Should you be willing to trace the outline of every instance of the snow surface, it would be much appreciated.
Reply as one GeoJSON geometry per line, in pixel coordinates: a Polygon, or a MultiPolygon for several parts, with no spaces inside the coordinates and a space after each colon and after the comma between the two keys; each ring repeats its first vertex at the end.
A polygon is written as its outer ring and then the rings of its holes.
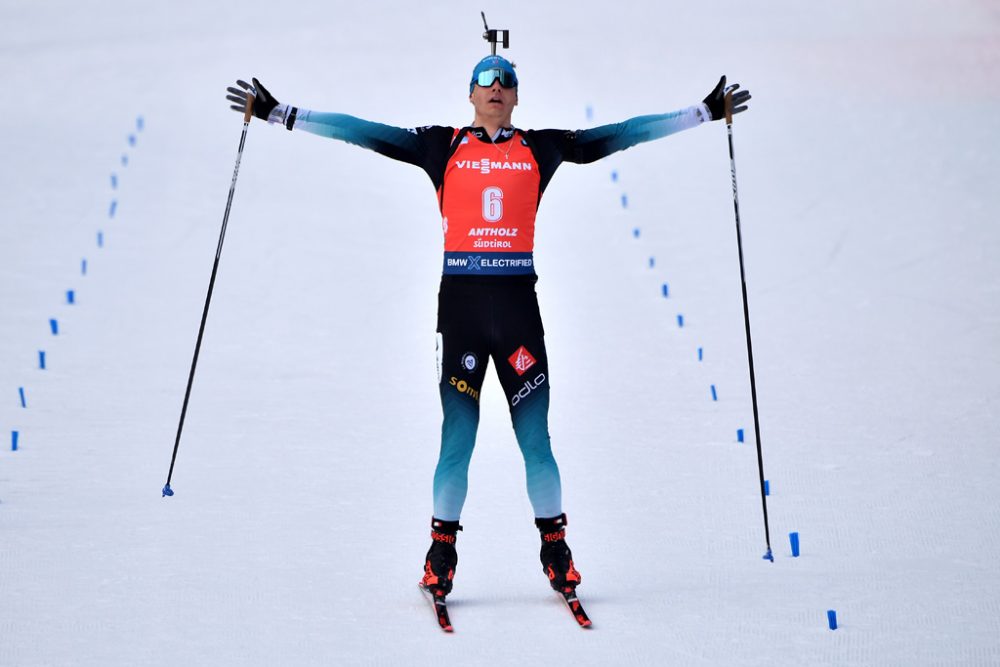
{"type": "Polygon", "coordinates": [[[994,203],[1000,169],[1000,10],[994,1],[616,3],[428,3],[99,2],[6,0],[0,7],[0,89],[4,94],[0,276],[0,652],[1,665],[444,664],[849,665],[1000,664],[1000,538],[997,437],[1000,426],[1000,233],[994,203]],[[441,242],[433,191],[421,171],[341,143],[252,123],[170,498],[161,497],[241,127],[222,97],[234,78],[257,75],[280,100],[405,126],[468,123],[466,84],[471,65],[482,55],[480,7],[495,27],[509,27],[522,83],[515,121],[520,127],[582,127],[695,104],[724,72],[755,95],[734,129],[774,564],[765,562],[725,127],[720,122],[627,151],[594,165],[561,167],[541,207],[536,252],[553,381],[551,434],[563,477],[569,534],[595,629],[580,631],[542,579],[520,460],[497,381],[487,381],[452,606],[455,635],[441,634],[415,585],[426,547],[440,415],[435,378],[434,315],[441,242]],[[802,556],[789,555],[791,531],[801,534],[802,556]],[[827,609],[837,610],[840,629],[827,629],[827,609]]]}

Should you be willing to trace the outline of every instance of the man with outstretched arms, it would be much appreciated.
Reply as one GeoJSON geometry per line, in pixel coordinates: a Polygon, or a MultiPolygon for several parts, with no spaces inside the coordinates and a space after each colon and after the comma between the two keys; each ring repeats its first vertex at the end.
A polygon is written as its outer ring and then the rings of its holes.
{"type": "MultiPolygon", "coordinates": [[[[562,512],[559,470],[551,450],[547,423],[550,372],[536,296],[533,248],[536,213],[544,190],[561,162],[589,163],[632,146],[724,117],[725,76],[700,104],[666,114],[640,116],[619,123],[582,130],[522,130],[511,125],[512,111],[518,103],[518,79],[512,62],[493,54],[474,66],[468,95],[475,112],[472,124],[459,128],[436,126],[401,129],[338,113],[324,113],[280,103],[256,80],[227,89],[234,109],[244,112],[248,94],[254,95],[253,114],[269,122],[354,144],[423,168],[436,189],[444,236],[443,274],[439,294],[438,324],[439,387],[443,413],[440,453],[433,484],[432,544],[425,558],[422,584],[441,598],[451,592],[457,561],[455,542],[467,489],[467,474],[478,428],[480,392],[491,357],[506,396],[517,441],[524,458],[528,492],[541,536],[541,563],[553,589],[568,594],[582,581],[565,538],[566,515],[562,512]]],[[[750,92],[740,91],[732,96],[734,114],[744,110],[750,92]]]]}

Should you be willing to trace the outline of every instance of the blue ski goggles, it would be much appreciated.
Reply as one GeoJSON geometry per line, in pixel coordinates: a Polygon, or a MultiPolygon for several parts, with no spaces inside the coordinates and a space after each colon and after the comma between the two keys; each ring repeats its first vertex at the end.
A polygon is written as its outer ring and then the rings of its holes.
{"type": "Polygon", "coordinates": [[[514,88],[518,86],[518,81],[514,72],[499,68],[491,68],[479,72],[475,80],[476,84],[483,87],[490,87],[498,79],[502,88],[514,88]]]}

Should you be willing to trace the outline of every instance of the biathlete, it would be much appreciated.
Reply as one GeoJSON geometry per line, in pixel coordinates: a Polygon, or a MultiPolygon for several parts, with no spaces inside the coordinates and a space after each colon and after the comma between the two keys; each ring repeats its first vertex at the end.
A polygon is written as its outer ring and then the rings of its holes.
{"type": "MultiPolygon", "coordinates": [[[[565,538],[566,517],[562,508],[559,470],[550,447],[548,423],[550,373],[535,288],[533,253],[535,218],[542,194],[561,162],[590,163],[624,149],[724,117],[725,76],[700,104],[666,114],[640,116],[618,123],[582,130],[522,130],[511,125],[512,111],[518,103],[518,79],[512,62],[492,54],[475,65],[469,86],[469,100],[475,110],[473,122],[466,127],[424,126],[406,130],[343,114],[320,112],[278,102],[256,78],[227,89],[233,110],[245,112],[248,94],[254,95],[253,114],[269,122],[354,144],[423,168],[435,186],[444,234],[443,274],[440,286],[437,325],[439,387],[443,416],[440,452],[433,483],[432,542],[424,561],[423,586],[441,598],[451,592],[458,559],[455,545],[479,419],[480,392],[491,357],[505,393],[516,438],[524,459],[527,490],[541,537],[541,563],[552,587],[566,595],[582,581],[565,538]]],[[[733,113],[744,111],[751,94],[740,90],[732,95],[733,113]]]]}

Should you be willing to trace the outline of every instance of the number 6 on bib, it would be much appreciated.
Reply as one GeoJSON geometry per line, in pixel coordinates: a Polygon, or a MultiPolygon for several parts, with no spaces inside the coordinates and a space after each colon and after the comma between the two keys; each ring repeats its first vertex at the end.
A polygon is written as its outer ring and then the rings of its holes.
{"type": "Polygon", "coordinates": [[[499,187],[492,186],[484,189],[482,194],[483,208],[482,216],[485,221],[490,222],[497,222],[503,218],[503,192],[499,187]]]}

